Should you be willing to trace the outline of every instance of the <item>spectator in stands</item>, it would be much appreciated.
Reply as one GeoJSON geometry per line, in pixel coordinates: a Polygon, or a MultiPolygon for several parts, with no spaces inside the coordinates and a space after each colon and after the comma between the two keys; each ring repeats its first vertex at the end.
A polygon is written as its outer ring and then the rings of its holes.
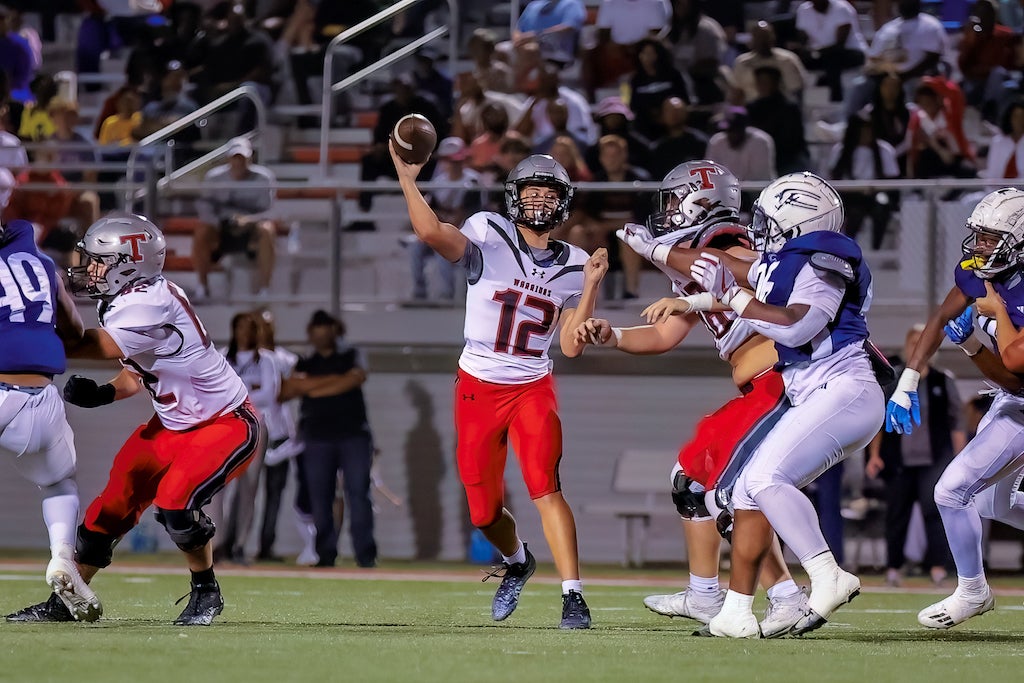
{"type": "Polygon", "coordinates": [[[468,56],[473,62],[473,73],[483,90],[507,93],[512,92],[513,84],[513,73],[511,67],[505,62],[497,58],[496,50],[497,40],[493,30],[486,28],[477,28],[472,32],[467,45],[468,56]]]}
{"type": "Polygon", "coordinates": [[[963,131],[962,122],[962,110],[958,112],[948,97],[943,97],[938,90],[939,85],[931,82],[921,82],[915,93],[916,108],[911,115],[908,127],[909,148],[908,155],[908,177],[921,179],[945,177],[971,177],[975,174],[972,166],[974,158],[973,150],[963,131]]]}
{"type": "Polygon", "coordinates": [[[534,142],[534,152],[545,154],[549,152],[557,137],[570,137],[578,147],[585,146],[584,142],[575,136],[568,128],[569,116],[569,109],[565,100],[558,98],[548,103],[546,110],[547,116],[553,130],[550,134],[534,142]]]}
{"type": "Polygon", "coordinates": [[[9,169],[13,173],[17,173],[28,166],[28,157],[21,140],[14,134],[4,129],[4,117],[7,107],[1,96],[0,99],[0,167],[9,169]]]}
{"type": "Polygon", "coordinates": [[[960,44],[958,64],[963,76],[963,88],[968,104],[979,108],[993,121],[1007,90],[1005,83],[1010,77],[1009,72],[1020,67],[1020,36],[1004,25],[997,23],[997,3],[993,0],[979,0],[971,6],[971,14],[960,44]]]}
{"type": "Polygon", "coordinates": [[[32,68],[37,71],[42,65],[42,42],[38,33],[32,26],[26,26],[23,22],[23,11],[19,7],[8,7],[9,13],[8,19],[10,31],[22,37],[29,46],[32,59],[32,68]]]}
{"type": "Polygon", "coordinates": [[[133,51],[129,56],[125,69],[125,82],[105,99],[96,118],[93,133],[93,137],[98,140],[101,127],[106,118],[115,114],[117,110],[117,102],[124,90],[134,90],[140,94],[150,88],[151,64],[145,59],[138,57],[137,53],[133,51]]]}
{"type": "Polygon", "coordinates": [[[583,95],[567,86],[561,84],[559,71],[555,66],[548,64],[541,71],[536,94],[526,101],[523,113],[515,127],[518,132],[535,141],[544,140],[555,131],[546,110],[551,101],[558,99],[564,100],[569,112],[567,127],[574,136],[588,144],[595,140],[597,136],[589,105],[583,95]]]}
{"type": "MultiPolygon", "coordinates": [[[[501,140],[498,147],[498,153],[493,157],[492,161],[481,169],[477,169],[481,177],[481,184],[486,185],[502,184],[515,165],[532,154],[531,145],[522,135],[514,131],[508,131],[501,140]]],[[[507,210],[504,195],[501,191],[488,195],[486,202],[487,210],[502,212],[507,210]]]]}
{"type": "Polygon", "coordinates": [[[272,46],[266,36],[248,28],[244,5],[230,2],[220,2],[209,11],[208,31],[200,33],[186,60],[196,86],[195,93],[200,104],[205,104],[243,85],[251,85],[257,90],[264,103],[271,102],[273,69],[272,46]]]}
{"type": "MultiPolygon", "coordinates": [[[[583,222],[571,227],[570,240],[591,252],[599,246],[617,245],[613,232],[627,222],[643,223],[649,211],[647,194],[635,191],[587,192],[582,201],[583,222]]],[[[602,137],[599,142],[599,164],[594,173],[594,182],[625,183],[650,180],[650,176],[645,170],[631,166],[629,162],[629,146],[627,140],[620,135],[610,134],[602,137]]],[[[630,249],[617,249],[618,264],[624,275],[623,299],[636,299],[639,287],[639,276],[642,258],[630,249]]]]}
{"type": "Polygon", "coordinates": [[[782,76],[782,92],[791,99],[797,102],[801,102],[803,91],[808,82],[808,77],[798,56],[793,52],[775,45],[776,39],[773,26],[765,21],[759,21],[750,32],[750,51],[738,56],[733,66],[733,78],[735,86],[742,90],[745,102],[750,102],[758,97],[754,74],[756,69],[763,66],[772,66],[778,69],[782,76]]]}
{"type": "MultiPolygon", "coordinates": [[[[196,110],[199,106],[186,92],[187,74],[181,62],[174,60],[164,66],[159,77],[160,90],[157,98],[145,104],[142,109],[142,121],[133,136],[140,140],[151,134],[156,132],[196,110]]],[[[175,134],[172,138],[176,147],[184,148],[184,152],[187,158],[195,155],[189,147],[201,139],[200,129],[193,125],[175,134]]]]}
{"type": "Polygon", "coordinates": [[[782,174],[807,170],[810,160],[804,133],[803,114],[801,107],[780,91],[782,73],[774,66],[761,66],[754,72],[759,97],[747,105],[747,109],[751,125],[769,134],[775,143],[776,157],[776,169],[782,174]]]}
{"type": "MultiPolygon", "coordinates": [[[[843,141],[832,148],[829,156],[827,177],[837,180],[870,180],[899,178],[900,173],[895,150],[887,141],[876,139],[871,123],[869,112],[865,111],[848,119],[843,141]]],[[[889,194],[872,190],[859,191],[839,191],[844,203],[846,219],[846,234],[856,239],[866,217],[872,221],[872,248],[876,250],[881,248],[892,210],[889,194]]]]}
{"type": "Polygon", "coordinates": [[[887,74],[878,81],[872,101],[870,112],[873,132],[876,139],[889,143],[895,150],[900,163],[901,171],[905,171],[906,161],[906,153],[909,143],[907,137],[910,115],[900,77],[893,74],[887,74]]]}
{"type": "MultiPolygon", "coordinates": [[[[597,123],[600,137],[611,135],[620,137],[627,142],[629,151],[628,164],[635,169],[641,169],[646,173],[650,159],[651,147],[650,141],[632,129],[634,115],[627,105],[617,95],[603,99],[594,109],[594,119],[597,123]]],[[[601,153],[600,145],[592,145],[584,151],[584,159],[589,168],[597,169],[600,164],[599,158],[601,153]]]]}
{"type": "Polygon", "coordinates": [[[564,135],[555,138],[548,153],[565,168],[570,178],[573,183],[586,182],[592,182],[593,176],[583,158],[577,143],[572,137],[564,135]]]}
{"type": "Polygon", "coordinates": [[[634,70],[634,56],[641,40],[667,33],[668,21],[671,15],[671,8],[668,0],[602,0],[596,21],[596,44],[583,53],[581,80],[589,98],[593,101],[595,88],[618,84],[620,78],[629,74],[634,70]]]}
{"type": "Polygon", "coordinates": [[[841,77],[843,71],[859,67],[864,64],[867,45],[859,29],[857,12],[847,0],[807,0],[798,7],[796,17],[796,26],[800,36],[800,55],[807,69],[824,71],[819,83],[829,88],[831,102],[839,102],[844,98],[841,77]]]}
{"type": "MultiPolygon", "coordinates": [[[[449,137],[440,142],[436,154],[439,162],[432,181],[459,184],[460,187],[430,191],[425,197],[441,221],[461,226],[467,217],[479,210],[481,205],[480,176],[465,165],[468,155],[467,146],[461,138],[449,137]]],[[[413,235],[406,242],[409,249],[413,284],[413,300],[426,300],[428,296],[426,269],[429,262],[435,262],[439,284],[438,299],[450,302],[455,298],[455,264],[439,256],[433,249],[413,235]]]]}
{"type": "Polygon", "coordinates": [[[63,266],[69,265],[69,258],[77,241],[77,236],[60,224],[71,216],[73,195],[67,188],[67,182],[60,172],[48,167],[53,165],[57,151],[48,145],[34,152],[35,164],[17,175],[17,186],[12,194],[3,218],[4,222],[17,218],[29,221],[35,225],[37,243],[51,254],[63,266]],[[47,186],[46,189],[29,189],[22,187],[29,184],[47,186]]]}
{"type": "Polygon", "coordinates": [[[990,143],[986,167],[982,174],[983,177],[993,179],[1015,179],[1024,178],[1024,100],[1017,99],[1007,108],[1002,117],[999,134],[993,137],[990,143]]]}
{"type": "Polygon", "coordinates": [[[502,93],[484,90],[475,72],[463,72],[459,77],[459,100],[455,103],[451,134],[470,142],[482,132],[481,114],[484,107],[492,103],[505,109],[510,120],[518,120],[520,112],[519,102],[512,96],[502,93]]]}
{"type": "Polygon", "coordinates": [[[22,113],[18,134],[24,140],[35,142],[45,140],[52,136],[54,131],[54,124],[48,112],[48,107],[53,98],[57,95],[57,84],[49,74],[38,74],[33,80],[30,87],[33,96],[32,101],[27,103],[22,113]]]}
{"type": "Polygon", "coordinates": [[[682,72],[688,74],[694,86],[693,94],[698,102],[703,105],[718,103],[724,100],[725,93],[723,86],[722,63],[727,47],[725,32],[716,21],[702,12],[696,0],[673,0],[673,15],[668,38],[673,47],[673,53],[676,67],[682,72]]]}
{"type": "MultiPolygon", "coordinates": [[[[380,107],[378,120],[373,133],[373,147],[361,159],[360,181],[373,181],[380,177],[397,178],[387,147],[388,139],[393,128],[402,117],[414,113],[422,114],[432,123],[440,139],[447,134],[447,121],[442,116],[431,99],[425,97],[415,91],[415,80],[410,73],[399,73],[392,78],[393,97],[380,107]]],[[[371,231],[376,229],[375,222],[368,220],[359,220],[349,224],[346,229],[352,231],[371,231]]],[[[359,198],[359,207],[364,212],[369,212],[372,207],[373,193],[361,192],[359,198]]]]}
{"type": "Polygon", "coordinates": [[[27,40],[13,29],[10,22],[11,16],[11,10],[0,4],[0,69],[4,70],[8,77],[10,91],[9,95],[12,100],[19,102],[26,102],[31,99],[30,84],[35,71],[32,49],[27,40]]]}
{"type": "Polygon", "coordinates": [[[685,102],[689,101],[688,90],[683,76],[673,64],[672,55],[660,41],[646,38],[637,44],[634,72],[630,82],[631,95],[629,105],[635,116],[634,127],[636,131],[648,139],[653,140],[664,134],[665,128],[661,119],[662,104],[669,98],[678,98],[685,102]]]}
{"type": "Polygon", "coordinates": [[[747,110],[741,107],[729,107],[719,124],[720,130],[710,138],[706,152],[707,157],[714,160],[731,170],[740,181],[767,180],[777,177],[775,146],[771,136],[749,124],[749,116],[747,110]]]}
{"type": "Polygon", "coordinates": [[[425,96],[429,95],[433,99],[444,120],[451,119],[453,102],[453,82],[451,77],[437,68],[436,64],[439,54],[434,46],[426,45],[415,54],[413,73],[417,92],[425,96]]]}
{"type": "MultiPolygon", "coordinates": [[[[903,551],[914,504],[919,503],[924,520],[927,539],[927,550],[923,564],[928,569],[933,582],[939,583],[946,578],[951,560],[947,540],[933,494],[936,482],[949,463],[967,442],[964,424],[963,408],[954,377],[949,373],[933,366],[927,366],[921,371],[920,411],[922,428],[903,436],[882,430],[869,445],[865,472],[871,479],[881,475],[885,483],[886,499],[885,537],[887,550],[886,584],[898,587],[905,559],[903,551]]],[[[911,355],[925,326],[916,324],[907,334],[904,349],[904,359],[911,355]]],[[[899,374],[906,362],[898,356],[889,359],[899,374]]]]}
{"type": "Polygon", "coordinates": [[[689,112],[687,104],[681,98],[673,97],[664,101],[661,110],[661,118],[667,133],[654,144],[649,164],[650,174],[655,178],[662,178],[675,166],[686,161],[701,159],[705,158],[708,139],[702,132],[687,125],[689,112]]]}
{"type": "Polygon", "coordinates": [[[141,99],[137,91],[133,89],[123,89],[118,97],[116,113],[108,117],[103,121],[98,138],[98,143],[102,146],[111,145],[128,146],[134,144],[135,140],[132,134],[142,121],[142,115],[140,109],[141,99]]]}
{"type": "Polygon", "coordinates": [[[505,108],[494,103],[487,103],[482,109],[480,115],[481,132],[471,142],[469,149],[469,167],[479,172],[484,170],[493,163],[499,152],[500,145],[509,128],[509,117],[505,108]]]}
{"type": "Polygon", "coordinates": [[[316,528],[316,548],[319,560],[316,566],[331,567],[336,563],[339,531],[335,524],[334,509],[339,471],[342,475],[345,501],[356,562],[359,567],[370,568],[376,566],[377,548],[374,538],[374,515],[370,498],[372,454],[373,449],[365,402],[361,388],[367,377],[367,366],[362,352],[344,342],[345,324],[324,311],[316,311],[312,317],[306,330],[314,353],[299,360],[292,377],[284,382],[281,395],[283,399],[301,397],[299,434],[305,446],[304,452],[299,456],[316,528]]]}
{"type": "MultiPolygon", "coordinates": [[[[51,100],[48,110],[54,126],[54,133],[50,140],[55,164],[89,166],[99,161],[92,141],[74,129],[78,123],[78,108],[75,102],[59,97],[51,100]]],[[[100,217],[100,199],[98,194],[91,190],[71,190],[72,202],[70,214],[76,221],[81,234],[100,217]]],[[[60,170],[64,178],[68,183],[96,182],[97,175],[95,170],[69,168],[60,170]]]]}
{"type": "Polygon", "coordinates": [[[891,72],[897,74],[906,82],[935,72],[947,47],[945,31],[940,20],[921,11],[921,0],[899,0],[898,4],[900,16],[882,26],[876,33],[867,54],[869,58],[867,67],[870,72],[878,74],[891,72]]]}
{"type": "Polygon", "coordinates": [[[261,298],[268,295],[274,266],[276,230],[274,222],[261,217],[273,205],[275,177],[269,169],[252,163],[253,147],[247,138],[239,137],[230,141],[226,154],[227,164],[215,167],[206,174],[204,183],[229,182],[234,185],[243,184],[247,187],[229,189],[212,187],[204,192],[198,206],[202,224],[193,235],[193,260],[199,284],[195,294],[197,299],[209,298],[208,275],[214,264],[226,253],[243,253],[255,262],[256,268],[253,289],[261,298]]]}
{"type": "Polygon", "coordinates": [[[524,44],[535,43],[539,46],[542,59],[568,65],[574,61],[578,44],[579,34],[586,19],[586,8],[581,0],[531,0],[524,9],[518,21],[516,29],[512,35],[512,42],[518,51],[524,44]]]}

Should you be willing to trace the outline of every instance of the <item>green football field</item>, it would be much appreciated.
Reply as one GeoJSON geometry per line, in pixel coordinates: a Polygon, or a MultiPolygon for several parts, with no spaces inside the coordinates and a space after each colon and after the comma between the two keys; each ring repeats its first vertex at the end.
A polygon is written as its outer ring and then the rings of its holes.
{"type": "MultiPolygon", "coordinates": [[[[177,683],[208,681],[511,681],[624,681],[635,683],[650,681],[844,681],[867,683],[878,681],[1019,681],[1024,663],[1024,613],[1019,582],[1001,582],[997,610],[949,632],[930,632],[916,625],[915,612],[939,596],[920,581],[912,594],[868,589],[823,629],[801,639],[730,641],[692,637],[693,621],[667,619],[644,610],[640,599],[649,592],[668,592],[675,572],[605,572],[585,588],[596,626],[588,632],[559,632],[560,601],[550,568],[542,568],[524,592],[518,611],[503,624],[491,623],[488,609],[495,584],[481,584],[470,569],[457,566],[379,570],[375,573],[247,570],[221,571],[220,579],[228,607],[213,627],[188,629],[170,625],[182,607],[172,603],[187,590],[187,579],[172,566],[127,568],[101,575],[94,584],[106,604],[106,616],[95,624],[0,624],[0,681],[173,681],[177,683]]],[[[46,597],[40,569],[27,564],[0,570],[0,608],[4,613],[46,597]]]]}

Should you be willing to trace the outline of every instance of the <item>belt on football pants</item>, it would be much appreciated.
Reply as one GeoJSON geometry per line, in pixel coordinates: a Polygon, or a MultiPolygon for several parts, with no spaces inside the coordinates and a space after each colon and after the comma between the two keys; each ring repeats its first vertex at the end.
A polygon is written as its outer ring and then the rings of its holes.
{"type": "Polygon", "coordinates": [[[35,395],[43,392],[49,385],[39,386],[27,386],[15,385],[0,381],[0,390],[17,391],[31,395],[35,395]]]}

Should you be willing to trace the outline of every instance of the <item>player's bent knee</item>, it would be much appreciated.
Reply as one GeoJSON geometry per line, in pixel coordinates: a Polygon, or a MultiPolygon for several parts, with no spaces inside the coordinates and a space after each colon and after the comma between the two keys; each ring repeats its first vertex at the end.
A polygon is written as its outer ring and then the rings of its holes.
{"type": "Polygon", "coordinates": [[[76,549],[76,559],[80,564],[103,568],[109,566],[112,560],[113,548],[119,537],[89,529],[82,523],[78,529],[76,549]]]}
{"type": "Polygon", "coordinates": [[[487,511],[470,510],[470,516],[472,525],[476,528],[481,529],[485,529],[498,523],[502,517],[502,509],[500,506],[495,510],[485,510],[487,511]]]}
{"type": "Polygon", "coordinates": [[[968,497],[964,495],[966,492],[964,488],[959,485],[955,478],[943,476],[939,480],[934,489],[934,500],[937,506],[956,509],[961,509],[967,507],[970,501],[968,497]]]}
{"type": "Polygon", "coordinates": [[[41,487],[41,491],[43,499],[61,496],[73,495],[78,496],[78,489],[76,481],[73,477],[67,477],[53,484],[41,487]]]}
{"type": "Polygon", "coordinates": [[[210,517],[200,510],[168,510],[157,508],[156,519],[166,530],[172,541],[182,550],[188,552],[202,548],[215,536],[215,526],[210,517]]]}
{"type": "Polygon", "coordinates": [[[681,517],[688,520],[695,519],[710,519],[711,515],[705,503],[705,490],[703,486],[688,476],[680,469],[674,471],[671,493],[672,499],[681,517]]]}

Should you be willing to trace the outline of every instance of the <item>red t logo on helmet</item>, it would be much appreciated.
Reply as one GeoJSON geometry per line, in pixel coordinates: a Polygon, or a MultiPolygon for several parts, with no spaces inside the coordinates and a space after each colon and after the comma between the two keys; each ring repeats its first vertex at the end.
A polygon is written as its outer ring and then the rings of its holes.
{"type": "Polygon", "coordinates": [[[714,184],[712,181],[710,176],[720,174],[718,169],[714,167],[699,167],[689,170],[691,176],[700,176],[701,180],[701,189],[704,190],[714,189],[714,184]]]}
{"type": "Polygon", "coordinates": [[[140,262],[144,260],[138,245],[142,242],[148,241],[148,236],[144,233],[135,233],[131,234],[120,236],[120,243],[122,244],[131,243],[131,260],[134,262],[140,262]]]}

